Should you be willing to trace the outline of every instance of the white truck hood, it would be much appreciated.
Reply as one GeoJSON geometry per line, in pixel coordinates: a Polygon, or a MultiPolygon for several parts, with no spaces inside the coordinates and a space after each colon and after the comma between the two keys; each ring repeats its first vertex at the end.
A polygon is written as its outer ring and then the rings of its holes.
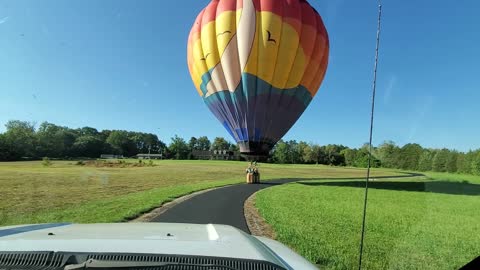
{"type": "Polygon", "coordinates": [[[276,241],[260,237],[253,237],[231,226],[207,224],[208,225],[171,223],[125,223],[103,224],[43,224],[0,227],[0,251],[43,251],[66,252],[117,253],[136,253],[207,256],[223,257],[267,261],[284,267],[288,269],[316,269],[312,264],[280,243],[276,241]]]}

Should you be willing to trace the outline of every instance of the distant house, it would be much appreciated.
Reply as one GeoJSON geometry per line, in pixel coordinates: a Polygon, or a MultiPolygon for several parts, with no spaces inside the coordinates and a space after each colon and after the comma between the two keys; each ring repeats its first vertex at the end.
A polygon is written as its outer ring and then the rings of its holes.
{"type": "Polygon", "coordinates": [[[192,150],[192,155],[194,159],[207,160],[240,160],[241,158],[240,154],[237,152],[226,150],[192,150]]]}
{"type": "Polygon", "coordinates": [[[211,151],[207,150],[193,150],[192,153],[192,155],[194,159],[203,160],[210,160],[211,158],[211,151]]]}
{"type": "Polygon", "coordinates": [[[123,155],[106,154],[105,154],[101,154],[100,158],[103,159],[122,159],[124,158],[123,155]]]}
{"type": "Polygon", "coordinates": [[[136,158],[141,159],[162,159],[163,157],[163,155],[161,154],[150,154],[146,153],[148,154],[138,154],[137,153],[136,158]]]}

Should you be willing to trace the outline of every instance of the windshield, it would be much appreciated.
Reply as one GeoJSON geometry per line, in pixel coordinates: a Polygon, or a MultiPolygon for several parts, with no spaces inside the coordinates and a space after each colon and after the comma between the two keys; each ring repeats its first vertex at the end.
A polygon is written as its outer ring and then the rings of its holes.
{"type": "Polygon", "coordinates": [[[46,252],[80,250],[79,242],[105,238],[105,246],[95,248],[95,252],[133,252],[150,240],[159,254],[214,256],[268,261],[288,269],[298,254],[310,264],[323,269],[458,269],[480,255],[480,171],[479,80],[477,64],[480,60],[478,2],[398,1],[252,0],[104,1],[0,0],[0,209],[0,226],[22,225],[16,229],[0,227],[0,253],[10,251],[46,252]],[[73,224],[95,224],[114,223],[111,227],[84,229],[73,224]],[[51,251],[37,247],[39,237],[45,237],[51,251]],[[190,249],[173,249],[173,243],[186,244],[190,249]],[[213,224],[230,225],[239,232],[213,224]],[[236,245],[221,246],[233,238],[236,245]],[[244,239],[242,233],[261,237],[244,239]],[[179,224],[202,224],[201,228],[179,224]]]}

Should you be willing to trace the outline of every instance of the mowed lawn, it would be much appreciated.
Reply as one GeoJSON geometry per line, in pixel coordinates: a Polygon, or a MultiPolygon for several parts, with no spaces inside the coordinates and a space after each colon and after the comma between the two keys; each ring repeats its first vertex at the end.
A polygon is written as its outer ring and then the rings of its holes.
{"type": "MultiPolygon", "coordinates": [[[[177,161],[164,160],[156,161],[153,167],[138,167],[116,168],[83,166],[75,165],[76,161],[54,161],[50,167],[43,167],[41,161],[27,162],[0,162],[0,225],[54,222],[64,221],[88,223],[95,222],[116,222],[128,220],[180,196],[204,189],[244,182],[244,170],[248,166],[248,162],[212,161],[177,161]]],[[[260,164],[262,179],[291,178],[305,179],[318,178],[357,178],[365,175],[365,170],[361,169],[308,165],[282,165],[260,164]]],[[[379,170],[374,173],[379,176],[399,175],[386,170],[379,170]]],[[[126,162],[139,162],[133,159],[126,162]]]]}
{"type": "MultiPolygon", "coordinates": [[[[370,183],[363,265],[367,269],[457,269],[480,255],[480,177],[437,173],[426,173],[426,177],[418,177],[398,179],[377,179],[370,183]]],[[[275,187],[260,191],[256,197],[256,205],[260,212],[277,233],[277,240],[285,243],[313,262],[321,265],[326,269],[357,269],[364,193],[364,183],[359,181],[330,179],[326,180],[304,181],[275,187]]]]}

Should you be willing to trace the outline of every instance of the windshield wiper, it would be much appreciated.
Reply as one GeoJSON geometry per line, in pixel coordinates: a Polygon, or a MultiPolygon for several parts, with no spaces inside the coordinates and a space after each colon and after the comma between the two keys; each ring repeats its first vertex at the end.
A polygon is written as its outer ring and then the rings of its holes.
{"type": "Polygon", "coordinates": [[[223,265],[209,264],[197,264],[187,263],[165,262],[153,262],[131,261],[111,261],[90,259],[82,263],[78,264],[65,265],[64,270],[92,269],[121,269],[152,268],[158,268],[172,266],[188,266],[201,268],[218,269],[238,270],[238,269],[231,267],[223,265]]]}

